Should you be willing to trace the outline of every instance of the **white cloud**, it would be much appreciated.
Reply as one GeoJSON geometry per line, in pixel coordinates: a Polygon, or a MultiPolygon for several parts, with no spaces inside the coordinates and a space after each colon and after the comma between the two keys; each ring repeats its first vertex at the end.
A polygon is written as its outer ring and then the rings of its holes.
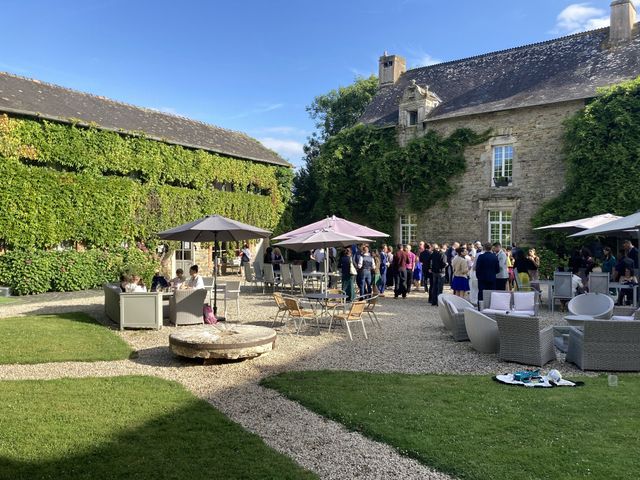
{"type": "Polygon", "coordinates": [[[257,139],[268,148],[275,151],[282,156],[294,163],[298,163],[304,154],[303,149],[303,144],[299,141],[288,139],[279,139],[271,137],[264,137],[257,139]]]}
{"type": "Polygon", "coordinates": [[[442,60],[432,56],[432,55],[420,49],[416,50],[409,49],[409,54],[408,58],[409,62],[409,68],[413,68],[433,65],[435,64],[442,63],[442,60]]]}
{"type": "Polygon", "coordinates": [[[588,3],[569,4],[557,17],[556,26],[556,32],[573,33],[605,27],[609,25],[609,17],[604,10],[590,6],[588,3]]]}

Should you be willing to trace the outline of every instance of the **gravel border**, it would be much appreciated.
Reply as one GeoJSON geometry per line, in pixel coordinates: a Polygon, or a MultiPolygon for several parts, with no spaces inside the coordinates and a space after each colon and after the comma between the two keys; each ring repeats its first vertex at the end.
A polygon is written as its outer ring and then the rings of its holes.
{"type": "MultiPolygon", "coordinates": [[[[424,292],[413,292],[405,299],[381,298],[378,315],[383,328],[374,327],[370,321],[365,322],[369,339],[365,340],[359,325],[354,326],[354,342],[350,342],[343,326],[318,334],[316,327],[306,327],[299,336],[280,332],[275,351],[255,359],[236,362],[219,362],[204,366],[197,361],[176,358],[168,349],[168,335],[176,329],[168,325],[160,331],[136,330],[114,331],[138,351],[138,358],[123,361],[86,363],[70,362],[30,365],[0,365],[0,380],[129,375],[151,375],[177,381],[201,398],[205,399],[232,419],[261,437],[271,447],[291,457],[302,466],[317,473],[323,479],[351,478],[360,479],[404,478],[409,479],[445,479],[452,478],[399,454],[389,446],[368,439],[314,413],[272,391],[257,385],[262,378],[282,371],[329,369],[380,372],[481,374],[489,376],[514,369],[518,365],[500,362],[495,355],[481,354],[473,350],[468,342],[454,342],[442,327],[436,308],[429,305],[424,292]]],[[[104,316],[102,290],[44,296],[40,302],[36,295],[25,302],[3,305],[0,318],[21,315],[83,311],[114,328],[104,316]]],[[[241,302],[242,322],[269,326],[276,309],[270,296],[243,291],[241,302]]],[[[557,360],[546,365],[545,369],[557,368],[567,376],[584,373],[564,361],[563,354],[557,360]]],[[[561,313],[542,310],[541,317],[545,324],[565,324],[561,313]]]]}

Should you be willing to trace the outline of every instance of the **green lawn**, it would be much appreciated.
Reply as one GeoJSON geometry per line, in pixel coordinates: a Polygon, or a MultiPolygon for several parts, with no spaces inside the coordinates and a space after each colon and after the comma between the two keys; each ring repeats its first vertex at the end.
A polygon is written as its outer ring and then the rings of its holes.
{"type": "Polygon", "coordinates": [[[401,452],[439,470],[467,479],[574,479],[590,477],[596,479],[637,479],[640,475],[640,377],[636,375],[621,375],[618,387],[608,387],[606,376],[582,379],[586,386],[575,388],[532,389],[501,385],[485,376],[456,376],[380,374],[322,371],[318,372],[290,372],[263,380],[263,385],[275,389],[308,408],[344,424],[350,429],[393,446],[401,452]]]}
{"type": "Polygon", "coordinates": [[[311,473],[304,470],[287,457],[267,447],[259,437],[246,431],[203,400],[198,399],[176,383],[150,377],[133,376],[125,377],[73,379],[42,381],[0,381],[0,478],[16,480],[49,479],[55,480],[80,479],[92,480],[130,478],[139,480],[152,479],[294,479],[317,478],[311,473]]]}
{"type": "Polygon", "coordinates": [[[0,364],[17,363],[36,363],[70,361],[85,361],[116,360],[128,358],[132,351],[125,341],[84,313],[67,313],[55,315],[41,315],[0,319],[0,364]]]}

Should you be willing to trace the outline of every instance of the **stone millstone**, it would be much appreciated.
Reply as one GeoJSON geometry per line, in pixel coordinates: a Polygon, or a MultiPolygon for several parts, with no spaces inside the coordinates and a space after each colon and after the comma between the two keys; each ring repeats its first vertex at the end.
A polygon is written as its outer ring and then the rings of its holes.
{"type": "Polygon", "coordinates": [[[270,351],[275,347],[276,331],[270,328],[251,325],[240,325],[228,326],[224,324],[204,325],[181,329],[169,336],[169,343],[172,351],[177,355],[192,358],[215,359],[235,359],[256,357],[270,351]]]}

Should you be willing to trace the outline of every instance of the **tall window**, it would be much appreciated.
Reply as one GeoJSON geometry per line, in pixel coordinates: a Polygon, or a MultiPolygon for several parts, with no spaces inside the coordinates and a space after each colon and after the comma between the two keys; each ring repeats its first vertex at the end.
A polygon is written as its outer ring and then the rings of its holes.
{"type": "Polygon", "coordinates": [[[503,245],[510,245],[512,242],[512,211],[489,211],[489,241],[492,243],[499,242],[503,245]]]}
{"type": "Polygon", "coordinates": [[[415,244],[416,240],[417,220],[417,216],[413,214],[400,215],[400,235],[402,244],[415,244]]]}
{"type": "Polygon", "coordinates": [[[513,169],[513,147],[509,145],[503,146],[494,146],[493,151],[492,176],[493,186],[505,186],[511,184],[513,169]]]}
{"type": "Polygon", "coordinates": [[[409,116],[409,125],[412,126],[417,125],[418,121],[418,112],[416,111],[410,111],[408,112],[409,116]]]}

